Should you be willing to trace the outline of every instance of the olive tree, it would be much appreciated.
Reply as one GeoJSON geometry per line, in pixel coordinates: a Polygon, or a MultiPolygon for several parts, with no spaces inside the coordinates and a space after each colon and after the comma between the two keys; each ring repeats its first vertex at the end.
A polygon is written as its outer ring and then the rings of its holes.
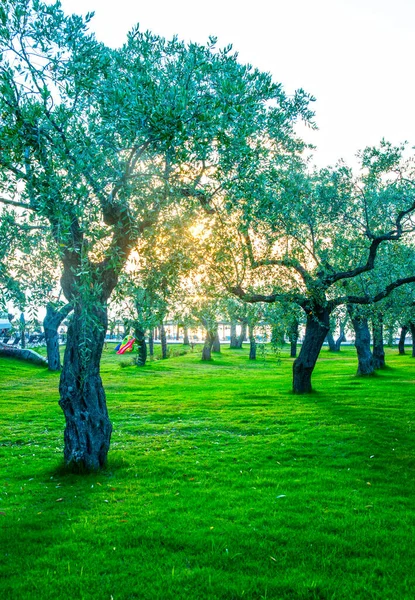
{"type": "MultiPolygon", "coordinates": [[[[56,252],[53,252],[45,237],[44,228],[26,223],[23,216],[15,210],[2,211],[0,226],[0,306],[13,305],[21,311],[27,312],[32,315],[32,319],[36,320],[39,310],[46,306],[46,314],[43,322],[47,352],[47,362],[49,370],[56,371],[61,369],[58,329],[60,325],[72,309],[70,304],[59,301],[57,292],[59,275],[56,252]]],[[[25,343],[24,330],[22,326],[21,335],[21,344],[24,349],[25,343]]],[[[15,353],[20,349],[16,348],[15,353]]]]}
{"type": "Polygon", "coordinates": [[[230,47],[216,51],[213,38],[206,46],[165,40],[134,27],[123,47],[115,50],[103,46],[88,31],[89,16],[64,15],[59,3],[49,4],[36,0],[5,0],[0,7],[0,196],[2,204],[23,211],[29,221],[48,227],[62,266],[61,286],[67,302],[73,307],[60,383],[60,405],[65,415],[64,462],[88,469],[97,469],[106,462],[112,429],[100,374],[100,361],[107,325],[107,302],[137,241],[149,227],[157,227],[165,207],[174,204],[178,209],[186,203],[210,212],[216,196],[248,166],[258,150],[253,141],[267,124],[281,144],[293,145],[291,132],[296,118],[308,116],[308,97],[301,91],[290,100],[270,77],[238,62],[230,47]]]}
{"type": "Polygon", "coordinates": [[[228,210],[238,216],[239,250],[240,261],[244,266],[234,278],[234,285],[227,285],[235,295],[246,301],[272,303],[282,300],[295,303],[303,309],[306,317],[306,332],[300,353],[293,365],[293,391],[299,393],[312,392],[311,378],[320,350],[330,328],[330,315],[338,306],[350,304],[368,305],[380,301],[398,287],[415,281],[414,271],[397,257],[398,277],[392,273],[385,274],[381,267],[387,256],[386,248],[389,243],[405,243],[412,249],[413,220],[415,211],[415,175],[412,162],[404,159],[404,149],[383,142],[378,148],[367,148],[361,155],[361,173],[357,177],[344,165],[311,174],[298,162],[286,170],[264,163],[262,171],[253,176],[253,184],[241,182],[229,191],[228,210]],[[357,292],[352,281],[363,274],[370,276],[374,286],[357,292]]]}

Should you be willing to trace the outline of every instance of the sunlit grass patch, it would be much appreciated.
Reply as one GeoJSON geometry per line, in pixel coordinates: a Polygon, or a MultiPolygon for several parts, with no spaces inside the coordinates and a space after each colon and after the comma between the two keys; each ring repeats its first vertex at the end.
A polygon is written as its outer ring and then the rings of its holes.
{"type": "Polygon", "coordinates": [[[200,352],[151,362],[143,369],[132,366],[122,367],[110,347],[104,354],[102,372],[114,428],[108,466],[99,474],[76,476],[61,469],[64,418],[57,404],[58,376],[22,362],[0,361],[1,441],[2,482],[0,487],[1,559],[0,588],[3,598],[24,599],[84,598],[88,599],[169,598],[284,598],[289,599],[414,598],[413,552],[415,482],[413,360],[389,350],[387,358],[391,368],[370,379],[357,378],[355,353],[351,347],[334,357],[324,350],[313,381],[318,392],[304,397],[291,394],[291,361],[286,353],[249,363],[246,349],[236,353],[226,350],[207,365],[200,362],[200,352]]]}

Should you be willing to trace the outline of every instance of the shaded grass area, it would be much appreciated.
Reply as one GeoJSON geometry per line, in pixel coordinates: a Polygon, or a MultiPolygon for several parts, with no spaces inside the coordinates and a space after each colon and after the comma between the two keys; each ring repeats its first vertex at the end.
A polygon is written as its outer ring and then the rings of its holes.
{"type": "Polygon", "coordinates": [[[415,499],[414,400],[415,360],[390,350],[387,357],[389,368],[369,379],[355,378],[356,360],[352,347],[335,356],[323,350],[314,379],[316,394],[298,397],[290,393],[292,361],[284,350],[279,361],[269,353],[265,361],[248,362],[248,350],[225,351],[211,363],[201,364],[199,351],[151,363],[142,370],[128,365],[130,358],[115,356],[110,347],[104,354],[102,373],[114,430],[107,470],[87,476],[68,474],[61,468],[63,416],[57,404],[58,375],[14,360],[0,359],[0,455],[2,478],[0,489],[0,592],[4,599],[189,599],[271,598],[276,599],[411,599],[415,597],[414,552],[415,499]]]}

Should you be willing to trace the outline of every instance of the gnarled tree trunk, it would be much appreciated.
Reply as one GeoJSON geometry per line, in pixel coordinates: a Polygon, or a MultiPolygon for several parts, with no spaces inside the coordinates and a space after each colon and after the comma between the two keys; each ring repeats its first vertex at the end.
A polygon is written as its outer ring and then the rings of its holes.
{"type": "Polygon", "coordinates": [[[160,329],[160,335],[161,349],[161,353],[162,359],[167,359],[168,354],[167,349],[167,344],[166,333],[163,322],[162,324],[161,322],[160,329]]]}
{"type": "Polygon", "coordinates": [[[60,382],[60,405],[65,415],[66,425],[64,435],[64,454],[65,462],[87,470],[95,470],[105,465],[110,443],[112,428],[108,415],[105,393],[100,375],[100,363],[107,326],[107,304],[96,302],[75,306],[73,315],[68,328],[67,342],[60,382]]]}
{"type": "Polygon", "coordinates": [[[216,353],[220,353],[221,351],[221,346],[218,332],[216,329],[216,331],[212,347],[212,351],[216,353]]]}
{"type": "Polygon", "coordinates": [[[183,345],[190,345],[190,343],[188,329],[189,328],[185,327],[183,329],[184,334],[183,335],[183,345]]]}
{"type": "Polygon", "coordinates": [[[329,351],[335,353],[340,352],[340,348],[342,343],[346,340],[345,331],[345,325],[344,321],[340,323],[340,328],[339,335],[336,341],[331,330],[327,333],[327,340],[329,347],[329,351]]]}
{"type": "Polygon", "coordinates": [[[241,331],[239,336],[237,336],[237,343],[236,348],[240,349],[243,347],[243,343],[246,339],[247,335],[247,331],[248,325],[246,320],[242,320],[241,323],[241,331]]]}
{"type": "Polygon", "coordinates": [[[50,371],[61,371],[61,364],[59,346],[59,338],[58,329],[62,322],[68,315],[72,309],[72,305],[68,304],[58,309],[51,304],[49,302],[46,307],[46,315],[43,322],[43,326],[45,335],[45,340],[47,349],[48,367],[50,371]]]}
{"type": "Polygon", "coordinates": [[[208,361],[212,360],[211,352],[215,342],[216,337],[218,340],[218,325],[212,317],[199,316],[200,320],[203,326],[206,331],[206,336],[204,344],[202,351],[202,361],[208,361]]]}
{"type": "Polygon", "coordinates": [[[340,329],[339,336],[335,342],[335,352],[340,352],[340,349],[341,345],[346,339],[344,328],[344,326],[340,325],[340,329]]]}
{"type": "Polygon", "coordinates": [[[290,326],[289,330],[288,331],[288,335],[290,343],[290,357],[295,358],[297,355],[297,345],[299,334],[299,321],[296,319],[294,319],[290,326]]]}
{"type": "Polygon", "coordinates": [[[154,355],[154,330],[152,327],[149,332],[149,353],[150,357],[153,357],[154,355]]]}
{"type": "Polygon", "coordinates": [[[329,347],[329,351],[332,352],[336,352],[336,346],[334,338],[332,333],[331,330],[327,333],[326,339],[329,347]]]}
{"type": "Polygon", "coordinates": [[[412,321],[409,325],[411,333],[412,339],[412,357],[414,357],[415,359],[415,323],[412,323],[412,321]]]}
{"type": "Polygon", "coordinates": [[[230,330],[230,349],[234,349],[239,347],[238,344],[238,340],[236,331],[236,327],[237,325],[236,321],[231,321],[230,330]]]}
{"type": "Polygon", "coordinates": [[[249,360],[256,360],[256,352],[257,348],[256,341],[254,333],[254,327],[250,325],[248,327],[249,339],[250,345],[249,360]]]}
{"type": "Polygon", "coordinates": [[[307,313],[305,336],[298,358],[293,362],[293,389],[294,393],[308,393],[312,392],[312,384],[311,380],[313,371],[320,352],[321,348],[329,330],[329,312],[326,308],[320,307],[314,307],[313,312],[309,311],[307,313]]]}
{"type": "Polygon", "coordinates": [[[214,341],[214,332],[207,330],[206,332],[206,336],[204,344],[202,351],[202,361],[210,361],[212,358],[211,354],[214,341]]]}
{"type": "Polygon", "coordinates": [[[370,332],[367,318],[357,315],[353,311],[353,309],[348,307],[348,309],[355,334],[355,343],[358,359],[358,367],[357,374],[366,376],[374,374],[374,361],[370,346],[370,332]]]}
{"type": "Polygon", "coordinates": [[[147,357],[147,347],[145,337],[145,331],[140,327],[134,327],[134,336],[136,341],[137,347],[137,354],[135,362],[138,367],[144,367],[146,363],[147,357]]]}
{"type": "Polygon", "coordinates": [[[381,314],[378,314],[372,323],[373,347],[373,353],[374,369],[377,370],[381,369],[385,367],[385,356],[383,336],[383,318],[381,314]]]}
{"type": "Polygon", "coordinates": [[[409,329],[407,325],[403,325],[401,328],[400,336],[398,344],[398,351],[400,355],[404,355],[405,353],[405,340],[408,330],[409,329]]]}

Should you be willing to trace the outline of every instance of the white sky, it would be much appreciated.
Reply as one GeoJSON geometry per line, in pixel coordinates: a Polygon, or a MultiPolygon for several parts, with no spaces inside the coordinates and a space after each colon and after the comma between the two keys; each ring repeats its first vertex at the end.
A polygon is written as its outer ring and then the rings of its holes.
{"type": "Polygon", "coordinates": [[[307,133],[307,139],[317,146],[316,161],[319,166],[335,163],[341,156],[352,165],[357,149],[378,143],[382,137],[394,143],[406,141],[415,146],[415,80],[414,76],[415,0],[255,0],[210,0],[204,3],[187,0],[61,0],[65,12],[84,14],[89,11],[95,11],[92,27],[99,39],[112,46],[122,45],[128,30],[137,23],[143,28],[168,38],[175,34],[185,40],[204,43],[210,34],[217,36],[220,47],[232,43],[241,60],[273,74],[275,80],[281,82],[288,94],[301,87],[316,97],[314,105],[319,132],[307,133]]]}

